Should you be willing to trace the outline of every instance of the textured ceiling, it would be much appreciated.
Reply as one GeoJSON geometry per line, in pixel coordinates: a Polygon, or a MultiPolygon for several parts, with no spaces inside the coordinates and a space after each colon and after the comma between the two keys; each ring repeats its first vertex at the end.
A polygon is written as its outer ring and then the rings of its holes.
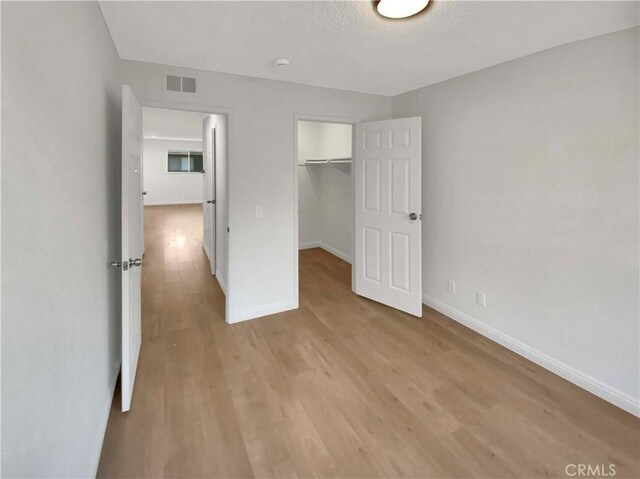
{"type": "Polygon", "coordinates": [[[198,141],[202,141],[203,124],[203,120],[208,114],[202,113],[156,108],[143,107],[143,134],[144,138],[154,138],[198,141]]]}
{"type": "Polygon", "coordinates": [[[127,59],[231,73],[391,96],[563,44],[635,26],[639,24],[639,4],[635,2],[450,1],[440,0],[432,3],[426,12],[414,18],[398,21],[385,20],[376,14],[370,1],[276,1],[150,2],[100,2],[103,12],[120,56],[127,59]],[[279,57],[290,58],[291,66],[285,69],[277,69],[272,62],[279,57]]]}

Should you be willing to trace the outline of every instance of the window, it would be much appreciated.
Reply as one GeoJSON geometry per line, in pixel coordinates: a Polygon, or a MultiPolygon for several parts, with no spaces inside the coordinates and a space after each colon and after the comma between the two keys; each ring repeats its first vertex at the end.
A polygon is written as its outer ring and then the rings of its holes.
{"type": "Polygon", "coordinates": [[[189,152],[190,156],[191,166],[192,166],[191,171],[198,172],[204,171],[203,170],[203,152],[191,151],[189,152]]]}
{"type": "Polygon", "coordinates": [[[168,172],[195,173],[201,173],[203,170],[203,156],[202,152],[194,151],[168,151],[168,172]]]}

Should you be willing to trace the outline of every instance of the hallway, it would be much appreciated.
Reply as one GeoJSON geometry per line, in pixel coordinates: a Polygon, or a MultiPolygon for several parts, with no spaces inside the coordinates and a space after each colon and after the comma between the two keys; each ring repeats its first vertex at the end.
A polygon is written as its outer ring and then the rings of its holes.
{"type": "Polygon", "coordinates": [[[616,464],[616,477],[638,477],[638,419],[484,338],[426,306],[421,320],[354,295],[350,289],[350,265],[320,249],[300,251],[300,309],[230,326],[224,323],[224,298],[202,250],[201,207],[195,206],[145,207],[145,252],[143,274],[143,341],[131,412],[119,413],[119,392],[112,405],[98,477],[489,477],[564,477],[567,463],[616,464]]]}

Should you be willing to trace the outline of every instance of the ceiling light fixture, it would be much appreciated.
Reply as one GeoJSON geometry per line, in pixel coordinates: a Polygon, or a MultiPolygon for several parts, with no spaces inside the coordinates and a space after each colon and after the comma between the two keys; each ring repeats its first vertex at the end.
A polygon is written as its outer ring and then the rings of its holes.
{"type": "Polygon", "coordinates": [[[410,17],[417,14],[425,9],[428,5],[430,0],[380,0],[376,5],[376,9],[379,14],[385,17],[393,19],[400,19],[410,17]]]}
{"type": "Polygon", "coordinates": [[[285,67],[289,67],[290,66],[290,62],[288,59],[284,58],[280,58],[276,60],[275,61],[276,68],[277,67],[281,68],[285,67]]]}

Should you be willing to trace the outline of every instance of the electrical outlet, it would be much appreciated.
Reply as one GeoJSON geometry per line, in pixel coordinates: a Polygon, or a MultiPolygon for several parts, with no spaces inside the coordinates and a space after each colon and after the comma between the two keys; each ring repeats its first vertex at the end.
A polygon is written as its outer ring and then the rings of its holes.
{"type": "Polygon", "coordinates": [[[450,279],[449,281],[448,279],[448,291],[452,294],[456,294],[456,283],[455,281],[450,279]]]}
{"type": "Polygon", "coordinates": [[[486,307],[486,293],[479,291],[477,291],[476,294],[476,300],[478,304],[484,307],[486,307]]]}

